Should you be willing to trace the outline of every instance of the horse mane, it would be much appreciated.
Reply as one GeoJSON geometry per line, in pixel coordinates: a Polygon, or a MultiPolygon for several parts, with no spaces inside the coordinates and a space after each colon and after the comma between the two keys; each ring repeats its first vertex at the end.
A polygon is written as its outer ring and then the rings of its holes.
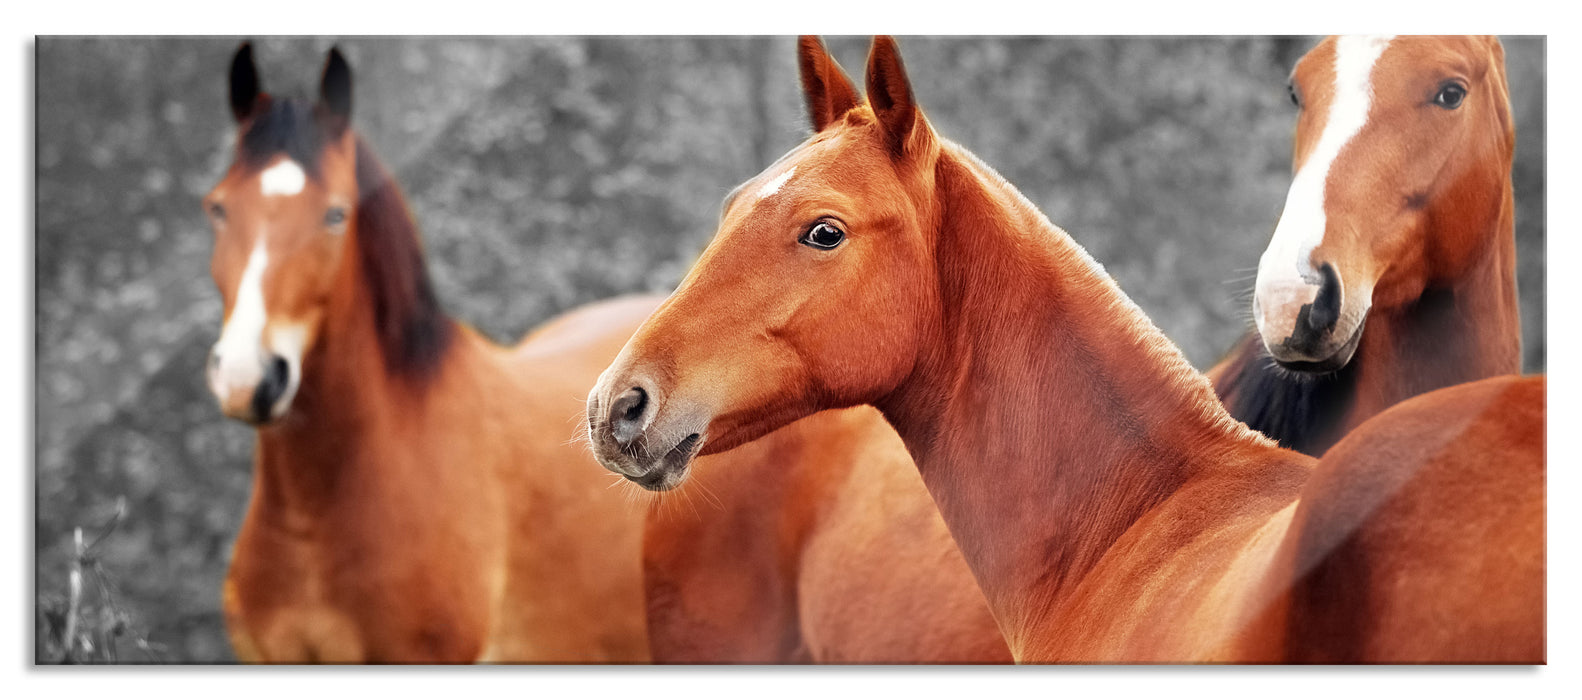
{"type": "Polygon", "coordinates": [[[428,272],[417,225],[395,180],[360,135],[356,135],[356,179],[360,197],[355,214],[357,253],[368,290],[371,294],[376,331],[388,373],[425,379],[439,364],[455,335],[455,326],[439,304],[428,272]]]}
{"type": "MultiPolygon", "coordinates": [[[[1040,247],[1044,245],[1075,268],[1091,271],[1093,284],[1085,293],[1107,298],[1109,318],[1124,320],[1131,343],[1147,357],[1149,362],[1161,368],[1172,380],[1158,387],[1155,397],[1170,397],[1191,408],[1192,414],[1213,429],[1266,443],[1265,436],[1247,428],[1239,417],[1227,413],[1208,380],[1192,366],[1183,353],[1119,285],[1103,266],[1083,247],[1063,229],[1056,225],[1016,187],[971,151],[950,140],[940,138],[941,154],[951,154],[955,163],[976,178],[986,192],[1004,197],[1009,211],[1020,215],[1040,247]]],[[[849,119],[860,110],[854,109],[847,114],[849,119]]]]}
{"type": "MultiPolygon", "coordinates": [[[[396,181],[360,135],[355,135],[356,179],[359,195],[355,216],[357,256],[371,302],[376,335],[388,374],[425,379],[439,365],[454,336],[454,325],[438,303],[427,269],[418,228],[396,181]]],[[[264,167],[276,154],[284,154],[299,164],[310,177],[320,177],[321,153],[330,136],[311,102],[295,99],[273,99],[262,96],[238,140],[238,159],[250,167],[264,167]]]]}
{"type": "Polygon", "coordinates": [[[1230,414],[1251,428],[1278,442],[1280,446],[1312,455],[1315,447],[1334,430],[1354,397],[1357,358],[1332,374],[1315,377],[1300,375],[1277,367],[1266,353],[1256,333],[1247,333],[1230,351],[1231,360],[1213,388],[1230,414]]]}

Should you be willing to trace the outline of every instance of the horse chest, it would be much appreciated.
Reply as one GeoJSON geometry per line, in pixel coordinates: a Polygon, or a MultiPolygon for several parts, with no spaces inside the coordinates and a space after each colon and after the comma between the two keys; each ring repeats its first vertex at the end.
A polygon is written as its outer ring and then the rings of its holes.
{"type": "Polygon", "coordinates": [[[241,539],[225,588],[225,607],[238,657],[245,661],[355,663],[368,658],[359,625],[351,613],[332,602],[326,591],[326,578],[318,547],[306,542],[282,542],[275,538],[241,539]]]}
{"type": "Polygon", "coordinates": [[[275,532],[258,532],[239,540],[226,590],[226,607],[240,659],[292,663],[427,662],[466,662],[477,657],[486,624],[478,608],[487,604],[484,596],[453,590],[447,578],[407,561],[395,561],[359,540],[294,537],[275,532]]]}

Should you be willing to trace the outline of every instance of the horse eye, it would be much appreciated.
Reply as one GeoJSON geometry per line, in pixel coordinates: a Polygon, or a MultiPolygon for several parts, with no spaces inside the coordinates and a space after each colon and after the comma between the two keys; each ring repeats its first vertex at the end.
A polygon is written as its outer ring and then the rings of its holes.
{"type": "Polygon", "coordinates": [[[1288,83],[1288,96],[1291,102],[1295,106],[1300,107],[1301,105],[1300,99],[1293,83],[1288,83]]]}
{"type": "Polygon", "coordinates": [[[843,242],[845,234],[838,228],[826,221],[820,221],[813,226],[800,238],[799,242],[810,247],[825,250],[833,249],[843,242]]]}
{"type": "Polygon", "coordinates": [[[226,212],[224,207],[218,203],[209,203],[206,208],[209,216],[216,221],[224,221],[226,217],[226,212]]]}
{"type": "Polygon", "coordinates": [[[1455,109],[1460,106],[1467,93],[1466,88],[1457,83],[1452,82],[1442,86],[1433,100],[1434,104],[1445,109],[1455,109]]]}
{"type": "Polygon", "coordinates": [[[339,226],[345,222],[347,213],[344,207],[331,207],[328,211],[325,217],[325,224],[330,227],[339,226]]]}

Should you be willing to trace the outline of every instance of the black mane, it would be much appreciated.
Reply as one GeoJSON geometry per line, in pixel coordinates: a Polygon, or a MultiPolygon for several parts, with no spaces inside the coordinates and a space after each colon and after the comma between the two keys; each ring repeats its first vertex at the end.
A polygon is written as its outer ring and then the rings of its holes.
{"type": "Polygon", "coordinates": [[[1231,363],[1213,387],[1232,416],[1287,448],[1318,456],[1332,439],[1339,420],[1354,399],[1357,358],[1335,373],[1315,377],[1300,375],[1278,368],[1267,354],[1257,334],[1253,331],[1242,338],[1230,352],[1231,363]]]}
{"type": "Polygon", "coordinates": [[[393,374],[426,377],[439,365],[454,336],[455,326],[440,306],[428,273],[418,229],[398,185],[360,135],[356,138],[357,180],[360,197],[356,214],[358,251],[364,276],[372,294],[376,327],[387,368],[393,374]]]}

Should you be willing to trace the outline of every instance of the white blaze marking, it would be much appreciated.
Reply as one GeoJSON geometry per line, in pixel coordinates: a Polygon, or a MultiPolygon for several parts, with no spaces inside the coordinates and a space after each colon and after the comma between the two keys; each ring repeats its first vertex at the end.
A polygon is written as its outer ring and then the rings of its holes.
{"type": "Polygon", "coordinates": [[[262,192],[265,196],[274,195],[294,195],[300,193],[305,184],[305,174],[299,165],[287,158],[268,168],[263,172],[260,179],[262,192]]]}
{"type": "Polygon", "coordinates": [[[231,391],[251,391],[262,378],[263,362],[261,356],[263,331],[267,320],[262,291],[263,274],[269,262],[264,237],[261,233],[251,254],[238,287],[235,305],[215,347],[218,365],[211,377],[212,387],[217,396],[224,397],[231,391]]]}
{"type": "Polygon", "coordinates": [[[783,186],[794,174],[796,170],[795,165],[785,172],[771,180],[756,192],[756,199],[762,199],[778,192],[783,186]]]}
{"type": "Polygon", "coordinates": [[[1311,264],[1311,253],[1322,241],[1326,224],[1324,196],[1330,168],[1345,146],[1367,123],[1372,94],[1371,71],[1393,37],[1387,36],[1356,37],[1347,35],[1336,42],[1334,93],[1323,131],[1318,142],[1293,180],[1285,206],[1269,246],[1260,259],[1256,287],[1262,312],[1256,318],[1262,332],[1265,312],[1283,315],[1281,309],[1293,301],[1307,302],[1298,296],[1321,283],[1311,264]]]}

